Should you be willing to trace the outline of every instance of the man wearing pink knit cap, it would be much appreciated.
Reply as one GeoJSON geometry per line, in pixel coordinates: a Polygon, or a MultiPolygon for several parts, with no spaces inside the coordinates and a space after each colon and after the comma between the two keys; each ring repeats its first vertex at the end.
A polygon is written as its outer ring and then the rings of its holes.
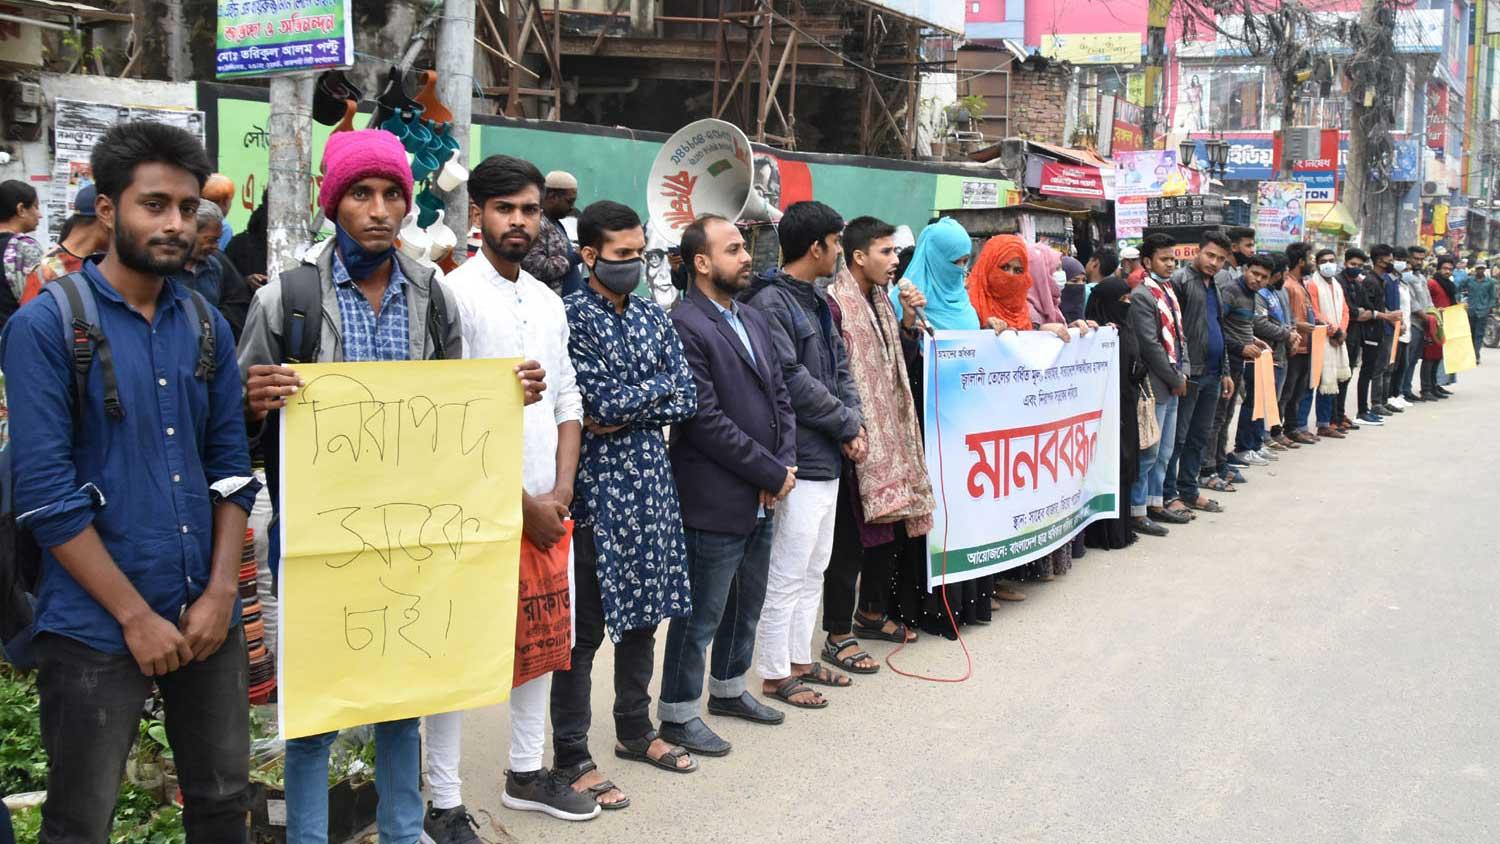
{"type": "MultiPolygon", "coordinates": [[[[394,136],[380,129],[333,134],[326,145],[319,205],[336,227],[334,237],[314,252],[303,266],[282,273],[280,278],[259,290],[249,312],[239,351],[239,364],[246,377],[248,412],[261,439],[275,444],[279,411],[302,384],[295,371],[296,363],[459,359],[464,351],[459,316],[452,291],[436,278],[433,269],[406,257],[395,248],[397,234],[411,204],[413,181],[405,150],[394,136]]],[[[422,839],[425,810],[420,792],[419,719],[411,718],[374,724],[376,743],[377,824],[382,844],[414,844],[422,839]]],[[[288,844],[325,844],[328,828],[327,773],[329,750],[336,732],[287,741],[285,771],[288,844]]],[[[543,390],[541,366],[529,362],[516,369],[531,403],[543,390]]],[[[280,508],[274,490],[279,470],[274,447],[265,450],[273,507],[280,508]]],[[[279,530],[272,526],[269,562],[274,573],[280,564],[279,530]]]]}

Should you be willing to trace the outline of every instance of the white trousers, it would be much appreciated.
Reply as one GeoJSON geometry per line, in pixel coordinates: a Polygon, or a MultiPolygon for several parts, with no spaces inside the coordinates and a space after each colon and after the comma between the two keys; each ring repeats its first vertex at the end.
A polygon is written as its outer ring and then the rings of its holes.
{"type": "MultiPolygon", "coordinates": [[[[509,756],[510,770],[523,773],[540,770],[544,759],[546,718],[549,705],[551,673],[536,678],[512,690],[509,702],[510,710],[511,740],[509,756]]],[[[427,781],[434,809],[450,809],[462,804],[460,774],[461,752],[462,712],[452,712],[424,717],[427,781]]]]}
{"type": "Polygon", "coordinates": [[[811,641],[822,594],[823,576],[830,560],[834,537],[839,480],[813,481],[799,480],[787,498],[775,508],[766,595],[756,636],[757,670],[763,680],[778,680],[790,677],[792,664],[812,664],[811,641]]]}

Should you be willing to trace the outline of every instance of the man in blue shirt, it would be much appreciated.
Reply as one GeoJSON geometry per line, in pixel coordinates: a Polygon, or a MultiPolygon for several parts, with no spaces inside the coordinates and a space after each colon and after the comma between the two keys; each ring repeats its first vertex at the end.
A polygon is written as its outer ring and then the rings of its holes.
{"type": "Polygon", "coordinates": [[[85,395],[76,407],[71,335],[64,332],[55,298],[41,295],[9,320],[1,353],[8,382],[17,513],[44,550],[35,625],[41,724],[49,759],[48,799],[43,808],[42,842],[103,841],[108,837],[125,762],[138,731],[142,703],[154,682],[161,692],[185,805],[183,818],[188,842],[244,842],[249,804],[247,670],[236,582],[247,519],[258,485],[251,475],[233,338],[225,319],[214,314],[212,370],[200,369],[200,333],[191,292],[166,278],[181,269],[192,253],[200,189],[212,168],[201,145],[185,131],[149,121],[113,127],[92,151],[100,220],[112,233],[108,255],[84,264],[83,279],[97,305],[97,326],[108,346],[122,413],[106,410],[103,344],[98,344],[85,395]]]}

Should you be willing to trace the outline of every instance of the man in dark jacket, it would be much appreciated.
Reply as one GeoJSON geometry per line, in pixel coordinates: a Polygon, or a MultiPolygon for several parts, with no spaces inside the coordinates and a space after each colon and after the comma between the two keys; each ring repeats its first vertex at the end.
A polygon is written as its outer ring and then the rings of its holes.
{"type": "Polygon", "coordinates": [[[673,427],[670,453],[686,536],[692,615],[670,621],[658,708],[662,739],[704,756],[723,756],[731,747],[699,718],[706,648],[713,642],[709,712],[769,724],[781,723],[785,715],[758,702],[745,688],[766,587],[773,521],[771,508],[797,485],[795,418],[767,320],[755,309],[737,304],[733,297],[749,285],[751,257],[736,226],[721,217],[704,216],[684,230],[681,245],[683,265],[693,274],[693,283],[671,315],[695,381],[698,409],[694,419],[673,427]]]}
{"type": "Polygon", "coordinates": [[[1233,382],[1229,375],[1229,360],[1223,335],[1219,302],[1214,278],[1229,259],[1229,239],[1219,230],[1209,230],[1202,235],[1197,255],[1173,274],[1170,280],[1182,310],[1183,333],[1188,347],[1190,374],[1187,391],[1179,403],[1175,448],[1167,466],[1163,489],[1166,505],[1164,513],[1154,515],[1157,519],[1179,524],[1189,520],[1189,508],[1219,513],[1222,507],[1199,492],[1198,475],[1203,463],[1220,396],[1233,394],[1233,382]]]}
{"type": "Polygon", "coordinates": [[[1271,350],[1275,344],[1285,342],[1289,335],[1288,329],[1270,316],[1264,308],[1257,309],[1258,292],[1269,285],[1275,266],[1269,255],[1258,254],[1241,260],[1241,277],[1227,283],[1219,282],[1219,294],[1225,308],[1224,326],[1227,342],[1242,349],[1243,367],[1239,395],[1242,401],[1235,439],[1235,452],[1228,458],[1231,466],[1268,465],[1269,461],[1258,454],[1262,444],[1257,438],[1252,419],[1255,389],[1253,365],[1260,351],[1271,350]],[[1244,355],[1246,345],[1253,345],[1258,348],[1255,355],[1244,355]]]}
{"type": "Polygon", "coordinates": [[[765,604],[757,634],[757,669],[763,681],[763,693],[802,707],[821,707],[823,698],[800,682],[803,676],[826,685],[848,685],[849,679],[813,662],[810,644],[822,591],[823,575],[831,557],[839,482],[845,457],[859,463],[866,449],[857,388],[850,375],[843,341],[834,326],[825,294],[815,286],[816,279],[833,277],[841,251],[842,218],[829,206],[811,201],[791,205],[777,227],[785,266],[760,277],[744,298],[768,317],[796,420],[798,484],[777,512],[765,604]]]}
{"type": "Polygon", "coordinates": [[[1140,252],[1149,275],[1131,293],[1129,328],[1136,336],[1155,401],[1155,418],[1160,430],[1160,442],[1140,450],[1138,475],[1131,489],[1131,525],[1136,532],[1154,536],[1166,536],[1169,530],[1153,520],[1163,513],[1166,468],[1176,444],[1176,421],[1179,398],[1186,394],[1191,361],[1182,328],[1182,311],[1169,279],[1176,267],[1171,236],[1154,234],[1144,239],[1140,252]]]}
{"type": "MultiPolygon", "coordinates": [[[[1373,272],[1366,273],[1357,286],[1358,317],[1363,317],[1365,323],[1361,340],[1360,369],[1357,386],[1358,423],[1379,426],[1383,424],[1382,417],[1399,412],[1384,405],[1386,371],[1390,356],[1390,343],[1394,341],[1394,325],[1400,322],[1399,295],[1399,277],[1393,272],[1394,249],[1386,244],[1376,244],[1370,251],[1373,272]]],[[[1356,319],[1355,310],[1351,305],[1351,320],[1356,319]]]]}

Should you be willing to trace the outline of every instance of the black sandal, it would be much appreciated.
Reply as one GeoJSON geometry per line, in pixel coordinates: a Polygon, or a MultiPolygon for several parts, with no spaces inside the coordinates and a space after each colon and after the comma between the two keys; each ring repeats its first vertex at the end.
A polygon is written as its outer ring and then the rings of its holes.
{"type": "Polygon", "coordinates": [[[654,730],[640,738],[631,740],[619,739],[614,752],[617,757],[626,760],[643,762],[666,771],[685,774],[698,771],[698,763],[694,759],[688,767],[678,767],[677,762],[681,759],[689,756],[689,751],[682,747],[675,746],[659,758],[652,758],[648,752],[651,745],[658,737],[658,733],[654,730]]]}
{"type": "Polygon", "coordinates": [[[800,679],[808,683],[834,688],[847,688],[852,685],[852,679],[847,676],[829,670],[815,663],[811,667],[807,673],[800,675],[800,679]],[[846,681],[841,683],[840,679],[846,681]]]}
{"type": "Polygon", "coordinates": [[[916,633],[903,623],[897,623],[897,630],[889,633],[885,629],[885,625],[893,620],[886,614],[882,614],[875,622],[866,621],[863,616],[856,614],[852,627],[854,635],[863,639],[885,641],[903,644],[916,642],[916,633]]]}
{"type": "MultiPolygon", "coordinates": [[[[627,808],[631,803],[631,798],[620,789],[611,781],[606,779],[597,784],[587,787],[583,793],[589,793],[603,810],[619,810],[627,808]],[[610,803],[603,802],[601,798],[610,791],[619,791],[623,798],[619,801],[610,803]]],[[[597,765],[591,760],[559,771],[571,787],[587,773],[597,770],[597,765]]]]}
{"type": "Polygon", "coordinates": [[[877,673],[880,669],[878,662],[874,666],[862,667],[858,664],[863,660],[869,660],[874,661],[874,657],[868,653],[859,649],[859,642],[852,636],[836,643],[830,636],[825,642],[822,655],[822,659],[849,672],[857,674],[868,675],[877,673]],[[841,657],[837,654],[852,648],[857,651],[850,656],[841,657]]]}
{"type": "Polygon", "coordinates": [[[770,696],[795,707],[807,709],[822,709],[828,705],[828,699],[822,699],[815,703],[800,703],[793,700],[794,696],[801,694],[812,694],[817,695],[817,693],[802,682],[803,677],[791,676],[781,682],[770,696]]]}

